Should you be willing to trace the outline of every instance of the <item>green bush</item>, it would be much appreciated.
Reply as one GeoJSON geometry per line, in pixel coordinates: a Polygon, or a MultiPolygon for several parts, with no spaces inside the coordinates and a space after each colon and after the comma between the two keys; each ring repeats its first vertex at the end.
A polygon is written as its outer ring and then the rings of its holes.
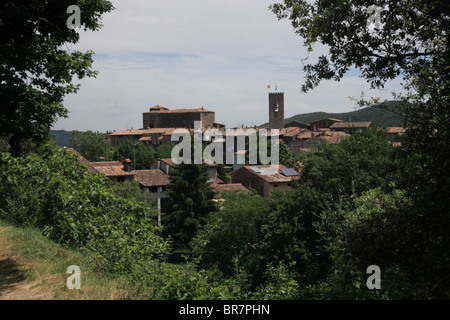
{"type": "Polygon", "coordinates": [[[42,230],[44,234],[53,240],[74,247],[87,247],[104,267],[110,270],[123,272],[131,269],[133,264],[140,260],[146,261],[164,253],[168,250],[168,243],[160,237],[160,228],[155,227],[151,220],[147,218],[148,207],[135,200],[115,196],[111,189],[109,180],[101,174],[90,172],[86,166],[78,161],[77,157],[61,149],[47,146],[40,155],[31,155],[25,158],[16,158],[4,153],[0,155],[0,217],[22,226],[34,226],[42,230]]]}

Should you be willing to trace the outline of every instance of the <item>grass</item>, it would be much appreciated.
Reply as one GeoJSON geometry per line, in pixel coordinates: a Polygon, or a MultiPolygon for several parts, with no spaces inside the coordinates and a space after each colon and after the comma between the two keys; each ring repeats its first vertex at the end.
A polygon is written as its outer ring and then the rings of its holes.
{"type": "Polygon", "coordinates": [[[68,249],[51,241],[43,236],[38,229],[30,228],[20,228],[0,219],[0,300],[3,292],[14,290],[14,299],[76,300],[111,300],[132,299],[127,288],[127,284],[123,279],[98,273],[94,261],[85,253],[68,249]],[[81,290],[68,290],[67,285],[67,280],[71,275],[66,273],[70,265],[79,265],[81,272],[81,290]]]}

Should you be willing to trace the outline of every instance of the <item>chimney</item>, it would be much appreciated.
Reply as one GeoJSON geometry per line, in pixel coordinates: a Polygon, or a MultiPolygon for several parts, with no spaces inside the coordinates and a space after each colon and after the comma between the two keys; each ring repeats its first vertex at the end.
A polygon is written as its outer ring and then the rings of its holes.
{"type": "Polygon", "coordinates": [[[131,161],[130,159],[126,159],[124,162],[124,171],[129,172],[131,172],[131,161]]]}

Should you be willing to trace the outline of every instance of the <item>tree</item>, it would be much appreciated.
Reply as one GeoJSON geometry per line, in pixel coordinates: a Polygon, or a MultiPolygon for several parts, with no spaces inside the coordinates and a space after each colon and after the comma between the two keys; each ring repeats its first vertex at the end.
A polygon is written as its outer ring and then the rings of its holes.
{"type": "Polygon", "coordinates": [[[313,2],[302,0],[287,0],[282,3],[275,4],[270,7],[279,19],[288,18],[291,22],[295,32],[303,38],[304,45],[312,52],[314,44],[318,42],[328,47],[329,54],[320,56],[315,64],[308,63],[303,67],[306,74],[306,81],[302,87],[305,92],[317,86],[321,80],[340,80],[350,68],[354,67],[362,71],[362,76],[370,82],[373,87],[381,87],[389,80],[401,75],[408,77],[417,72],[417,66],[424,63],[433,65],[443,59],[448,59],[447,43],[450,27],[449,12],[441,10],[449,5],[445,0],[419,1],[386,0],[376,1],[376,7],[368,8],[367,1],[361,0],[351,1],[317,0],[313,2]],[[373,20],[379,14],[381,26],[372,25],[373,20]]]}
{"type": "Polygon", "coordinates": [[[296,161],[296,156],[290,151],[288,147],[284,141],[280,141],[279,148],[279,163],[289,168],[291,168],[298,169],[299,167],[298,161],[296,161]]]}
{"type": "Polygon", "coordinates": [[[376,187],[387,188],[389,184],[395,177],[397,168],[394,148],[389,141],[385,131],[373,128],[363,132],[357,132],[350,136],[344,139],[339,144],[332,144],[325,142],[319,145],[315,151],[310,153],[306,156],[300,180],[300,184],[304,184],[320,192],[330,195],[333,199],[338,200],[341,196],[350,197],[354,195],[359,195],[363,192],[376,187]]]}
{"type": "Polygon", "coordinates": [[[156,153],[152,146],[146,146],[140,141],[134,142],[128,139],[123,142],[120,145],[116,150],[115,159],[119,161],[122,161],[129,158],[132,162],[132,168],[138,170],[142,170],[149,169],[155,162],[157,160],[156,153]]]}
{"type": "MultiPolygon", "coordinates": [[[[269,214],[269,208],[267,200],[262,198],[256,194],[250,194],[240,191],[235,191],[231,192],[225,192],[222,196],[224,201],[221,205],[222,209],[211,213],[204,228],[200,230],[191,243],[193,250],[194,256],[198,259],[200,266],[213,269],[216,268],[227,275],[231,275],[234,270],[233,260],[237,258],[237,263],[241,266],[248,265],[249,254],[253,252],[257,241],[258,231],[264,216],[269,214]]],[[[256,259],[259,264],[260,259],[256,259]]]]}
{"type": "Polygon", "coordinates": [[[99,161],[99,157],[104,157],[107,159],[111,159],[113,155],[113,148],[111,147],[109,135],[104,133],[89,131],[84,132],[76,131],[71,132],[71,137],[69,141],[69,145],[77,151],[90,162],[94,162],[99,161]]]}
{"type": "Polygon", "coordinates": [[[190,241],[205,224],[208,215],[217,209],[214,202],[215,193],[208,181],[208,174],[206,170],[206,165],[184,164],[174,166],[171,170],[170,182],[167,186],[166,192],[170,198],[167,210],[167,215],[163,218],[162,223],[165,228],[165,235],[172,237],[176,246],[181,247],[188,247],[190,241]]]}
{"type": "MultiPolygon", "coordinates": [[[[403,238],[401,256],[395,253],[399,248],[384,251],[381,260],[390,261],[385,268],[398,267],[397,280],[408,279],[413,275],[422,282],[407,296],[447,298],[450,285],[450,257],[448,249],[450,245],[450,201],[448,195],[450,191],[450,133],[449,114],[450,56],[448,46],[450,19],[447,0],[413,1],[387,0],[377,1],[375,9],[381,14],[381,25],[374,28],[370,26],[373,15],[363,1],[316,1],[312,4],[302,0],[286,1],[282,4],[277,4],[270,7],[279,18],[288,18],[298,34],[304,38],[304,43],[311,52],[314,43],[319,42],[327,46],[330,53],[319,57],[316,64],[305,64],[306,80],[301,89],[305,92],[314,88],[323,80],[331,79],[340,80],[351,67],[360,68],[362,76],[376,88],[382,88],[389,80],[402,76],[404,93],[393,95],[400,101],[399,105],[407,131],[399,149],[401,165],[395,183],[406,191],[406,197],[413,202],[390,211],[386,218],[391,225],[391,230],[402,229],[401,224],[408,220],[408,232],[397,234],[403,238]]],[[[380,242],[389,239],[385,233],[378,233],[380,242]]],[[[361,100],[360,105],[368,105],[367,101],[361,100]]]]}
{"type": "Polygon", "coordinates": [[[68,49],[67,44],[74,44],[78,42],[80,37],[76,30],[68,28],[66,24],[68,18],[67,9],[70,5],[78,5],[81,11],[81,26],[86,30],[96,31],[101,27],[100,17],[113,9],[111,2],[104,0],[52,0],[48,1],[14,0],[5,0],[0,3],[0,106],[0,135],[8,136],[11,150],[16,155],[21,153],[22,149],[21,145],[22,141],[29,139],[37,143],[45,141],[49,130],[59,117],[67,117],[68,112],[63,103],[64,96],[70,93],[76,93],[80,85],[73,84],[74,76],[79,79],[96,76],[96,72],[91,69],[93,52],[89,51],[84,53],[68,49]]]}

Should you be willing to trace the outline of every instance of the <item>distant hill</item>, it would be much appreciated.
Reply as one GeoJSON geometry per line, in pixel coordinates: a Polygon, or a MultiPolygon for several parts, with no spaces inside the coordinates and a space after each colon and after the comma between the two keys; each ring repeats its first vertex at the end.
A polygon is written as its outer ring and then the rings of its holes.
{"type": "MultiPolygon", "coordinates": [[[[372,121],[375,126],[402,126],[402,119],[396,112],[396,101],[389,101],[385,110],[377,107],[367,107],[355,111],[343,113],[312,112],[312,113],[299,114],[285,119],[285,123],[294,120],[306,123],[328,117],[342,120],[348,122],[372,121]]],[[[267,122],[261,126],[268,126],[267,122]]]]}
{"type": "Polygon", "coordinates": [[[62,147],[69,147],[68,143],[71,135],[72,131],[58,130],[50,130],[50,134],[53,134],[55,137],[57,145],[58,145],[62,147]]]}

